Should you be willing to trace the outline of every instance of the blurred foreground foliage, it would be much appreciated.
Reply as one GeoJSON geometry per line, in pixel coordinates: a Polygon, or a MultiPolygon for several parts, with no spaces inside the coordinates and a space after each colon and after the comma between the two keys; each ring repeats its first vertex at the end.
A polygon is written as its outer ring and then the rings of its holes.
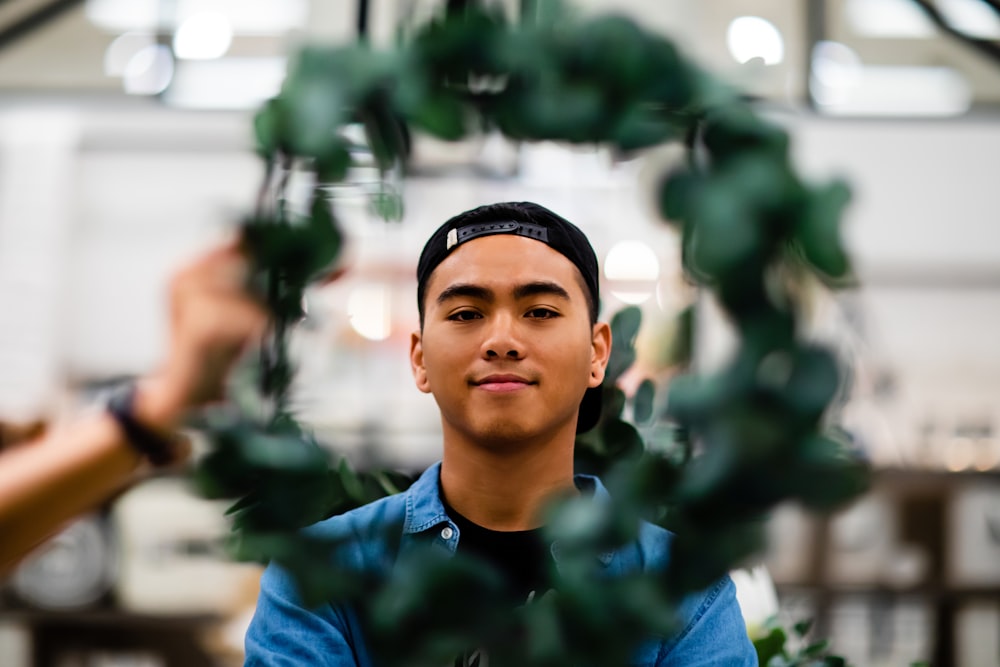
{"type": "MultiPolygon", "coordinates": [[[[787,133],[759,116],[739,96],[685,59],[669,41],[618,15],[579,19],[555,2],[527,3],[532,16],[514,22],[483,2],[454,3],[392,51],[376,51],[364,43],[338,47],[310,46],[298,53],[281,90],[255,117],[256,140],[267,169],[255,212],[244,223],[244,241],[256,264],[255,284],[274,312],[273,336],[261,356],[258,379],[237,391],[229,407],[204,415],[214,446],[196,474],[201,490],[210,497],[234,498],[235,548],[239,558],[278,561],[295,575],[308,602],[336,601],[356,604],[387,664],[441,665],[467,647],[485,647],[496,665],[625,664],[637,642],[652,634],[670,634],[677,602],[760,552],[768,511],[789,498],[826,512],[858,496],[868,485],[867,467],[823,419],[840,383],[837,361],[828,349],[801,340],[799,308],[790,276],[806,270],[833,286],[851,279],[849,262],[840,240],[840,215],[851,194],[843,182],[811,184],[800,178],[789,159],[787,133]],[[634,307],[618,313],[611,322],[615,343],[605,388],[601,423],[578,440],[579,467],[602,475],[615,501],[602,511],[580,498],[552,508],[548,529],[565,553],[553,591],[513,613],[507,607],[498,575],[477,563],[421,557],[399,564],[387,578],[366,577],[339,568],[331,557],[339,545],[318,542],[301,527],[406,488],[412,478],[384,470],[357,470],[330,454],[288,414],[287,395],[295,371],[287,351],[287,331],[302,315],[303,290],[335,269],[343,240],[329,190],[366,163],[386,174],[405,166],[414,130],[450,140],[492,131],[519,141],[551,140],[607,146],[623,158],[666,142],[683,142],[689,159],[660,177],[659,204],[663,220],[680,231],[686,275],[717,299],[739,335],[738,348],[723,369],[677,377],[662,396],[647,379],[630,398],[615,383],[633,363],[640,315],[634,307]],[[666,571],[612,580],[595,579],[593,564],[600,553],[634,538],[643,517],[677,533],[666,571]],[[294,211],[286,191],[292,170],[313,176],[310,204],[294,211]]],[[[390,193],[376,202],[385,217],[399,218],[403,207],[390,193]]]]}
{"type": "Polygon", "coordinates": [[[754,646],[757,652],[759,663],[762,667],[847,667],[848,663],[843,657],[832,655],[829,651],[829,642],[825,640],[806,641],[812,624],[808,620],[793,625],[792,642],[786,629],[772,622],[766,629],[768,633],[754,640],[754,646]],[[793,650],[790,643],[799,643],[798,648],[793,650]]]}

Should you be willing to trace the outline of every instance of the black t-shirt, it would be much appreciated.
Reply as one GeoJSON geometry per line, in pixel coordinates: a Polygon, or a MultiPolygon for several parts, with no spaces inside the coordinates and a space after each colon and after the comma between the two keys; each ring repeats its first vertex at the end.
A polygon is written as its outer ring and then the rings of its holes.
{"type": "Polygon", "coordinates": [[[494,531],[475,524],[446,504],[448,514],[459,529],[458,554],[482,559],[497,569],[508,583],[511,600],[516,604],[524,604],[532,594],[539,595],[549,587],[551,555],[543,540],[541,528],[523,531],[494,531]]]}

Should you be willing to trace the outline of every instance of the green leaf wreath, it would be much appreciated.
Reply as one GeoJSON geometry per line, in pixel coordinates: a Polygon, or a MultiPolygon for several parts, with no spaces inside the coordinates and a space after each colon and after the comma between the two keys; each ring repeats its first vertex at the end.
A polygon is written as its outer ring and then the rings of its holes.
{"type": "MultiPolygon", "coordinates": [[[[671,42],[618,15],[581,19],[552,2],[526,3],[534,9],[516,22],[481,2],[454,3],[392,50],[376,50],[365,43],[336,47],[312,46],[300,50],[279,93],[255,118],[256,147],[267,168],[255,209],[245,222],[242,237],[255,265],[254,285],[274,313],[273,326],[254,384],[238,387],[229,406],[203,418],[214,445],[195,474],[204,494],[231,499],[237,557],[278,562],[294,574],[306,603],[341,602],[355,605],[386,664],[440,665],[468,647],[487,647],[492,665],[623,665],[641,638],[672,633],[678,601],[760,552],[767,513],[778,503],[791,499],[827,511],[863,493],[868,483],[867,466],[823,421],[839,385],[838,363],[830,349],[802,340],[794,276],[807,272],[834,286],[850,279],[850,264],[840,241],[840,215],[850,196],[845,183],[805,183],[790,163],[787,132],[757,115],[748,102],[685,59],[671,42]],[[623,158],[671,141],[686,147],[688,160],[659,177],[659,208],[664,222],[680,230],[685,274],[720,303],[739,336],[737,350],[719,372],[674,378],[663,399],[648,380],[628,399],[614,382],[633,362],[639,310],[620,311],[611,322],[615,339],[600,424],[577,441],[579,467],[602,474],[616,502],[604,512],[571,501],[553,508],[547,528],[568,554],[550,593],[513,613],[506,607],[497,573],[474,561],[416,558],[383,579],[340,569],[332,557],[339,545],[316,540],[302,527],[406,488],[410,476],[379,469],[357,470],[329,453],[291,416],[286,399],[295,370],[286,348],[289,330],[302,316],[303,290],[335,267],[343,239],[329,192],[358,166],[373,164],[385,175],[404,171],[414,131],[449,140],[492,131],[521,142],[546,140],[606,146],[623,158]],[[592,577],[593,555],[635,537],[641,517],[668,527],[677,534],[666,571],[607,580],[592,577]],[[309,206],[292,207],[287,192],[292,172],[312,177],[309,206]],[[629,401],[633,421],[622,418],[629,401]]],[[[402,202],[387,188],[373,202],[387,218],[400,218],[402,202]]]]}

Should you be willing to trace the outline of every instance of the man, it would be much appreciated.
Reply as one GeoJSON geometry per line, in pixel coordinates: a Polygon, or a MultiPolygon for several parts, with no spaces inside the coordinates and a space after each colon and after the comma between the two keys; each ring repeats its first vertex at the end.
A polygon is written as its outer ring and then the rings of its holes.
{"type": "MultiPolygon", "coordinates": [[[[599,392],[612,345],[609,325],[596,321],[599,304],[598,263],[592,247],[579,228],[535,203],[508,203],[480,207],[452,218],[433,234],[422,251],[417,270],[420,330],[412,334],[410,360],[417,389],[433,395],[440,410],[443,435],[443,461],[427,470],[409,490],[318,524],[311,529],[320,536],[373,535],[376,528],[399,526],[401,549],[411,542],[435,543],[448,551],[484,557],[506,576],[513,600],[523,602],[544,588],[552,551],[539,539],[541,509],[554,497],[576,494],[607,495],[597,479],[572,474],[575,435],[592,427],[599,413],[599,392]]],[[[263,576],[257,610],[246,637],[247,665],[373,665],[356,612],[332,605],[306,610],[287,574],[272,564],[263,576]]],[[[745,630],[731,581],[727,578],[681,605],[685,627],[673,638],[645,644],[634,660],[639,665],[755,665],[756,657],[745,630]]],[[[611,573],[661,567],[666,559],[670,533],[645,524],[637,543],[613,553],[604,566],[611,573]]],[[[361,569],[386,556],[384,549],[360,545],[352,556],[361,569]]]]}

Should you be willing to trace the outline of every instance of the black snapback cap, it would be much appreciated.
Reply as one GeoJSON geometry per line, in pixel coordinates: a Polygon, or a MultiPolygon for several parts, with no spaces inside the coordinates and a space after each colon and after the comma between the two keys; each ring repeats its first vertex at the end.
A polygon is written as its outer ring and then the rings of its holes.
{"type": "MultiPolygon", "coordinates": [[[[599,307],[599,271],[597,257],[588,239],[577,226],[546,208],[533,202],[509,202],[481,206],[455,216],[447,221],[433,233],[422,250],[417,267],[417,290],[418,308],[422,318],[426,286],[433,271],[456,247],[472,239],[497,234],[513,234],[537,240],[549,246],[566,257],[577,267],[589,292],[595,315],[599,307]]],[[[594,427],[599,420],[602,406],[602,386],[587,389],[580,406],[576,432],[583,433],[594,427]]]]}

